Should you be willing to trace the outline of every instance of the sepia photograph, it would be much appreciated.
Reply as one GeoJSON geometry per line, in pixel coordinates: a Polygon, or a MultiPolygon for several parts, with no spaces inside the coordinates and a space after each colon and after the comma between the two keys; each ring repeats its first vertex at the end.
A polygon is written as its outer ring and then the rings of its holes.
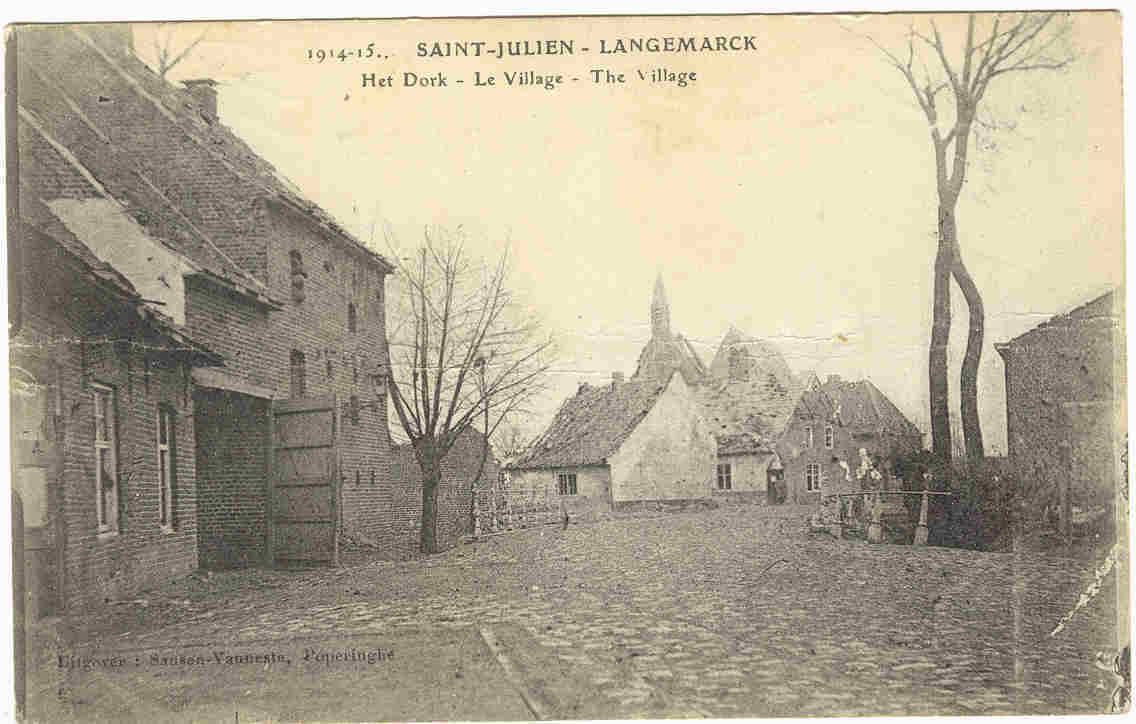
{"type": "Polygon", "coordinates": [[[621,15],[310,20],[18,23],[5,27],[8,333],[14,702],[17,719],[41,722],[490,721],[1116,714],[1131,711],[1123,63],[1119,11],[1034,11],[952,13],[621,15]]]}

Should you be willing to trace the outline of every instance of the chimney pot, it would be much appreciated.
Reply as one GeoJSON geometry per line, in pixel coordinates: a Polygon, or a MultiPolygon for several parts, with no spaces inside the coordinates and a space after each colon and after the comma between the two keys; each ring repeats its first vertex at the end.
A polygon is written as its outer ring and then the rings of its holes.
{"type": "Polygon", "coordinates": [[[212,79],[200,79],[186,80],[182,83],[196,98],[203,114],[211,120],[218,119],[216,81],[212,79]]]}

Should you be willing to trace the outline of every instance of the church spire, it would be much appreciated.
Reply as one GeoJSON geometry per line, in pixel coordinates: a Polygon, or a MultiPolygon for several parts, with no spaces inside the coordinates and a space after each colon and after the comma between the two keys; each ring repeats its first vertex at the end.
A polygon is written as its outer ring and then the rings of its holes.
{"type": "Polygon", "coordinates": [[[662,338],[670,338],[670,311],[660,271],[657,276],[650,311],[650,315],[653,337],[662,338]]]}

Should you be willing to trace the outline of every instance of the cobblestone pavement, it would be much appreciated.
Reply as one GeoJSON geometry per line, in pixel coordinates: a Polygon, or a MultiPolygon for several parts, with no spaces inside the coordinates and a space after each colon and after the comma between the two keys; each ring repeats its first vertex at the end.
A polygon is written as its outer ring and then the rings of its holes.
{"type": "Polygon", "coordinates": [[[1066,559],[883,545],[805,535],[800,519],[778,518],[760,508],[741,508],[524,531],[468,545],[426,561],[370,564],[300,574],[293,585],[266,601],[248,600],[155,630],[118,637],[114,646],[172,648],[221,639],[234,645],[286,638],[382,634],[403,630],[498,629],[525,672],[525,682],[557,717],[649,717],[1070,713],[1107,711],[1113,681],[1091,664],[1095,651],[1113,648],[1115,576],[1110,576],[1098,596],[1055,637],[1050,632],[1092,580],[1092,567],[1066,559]]]}

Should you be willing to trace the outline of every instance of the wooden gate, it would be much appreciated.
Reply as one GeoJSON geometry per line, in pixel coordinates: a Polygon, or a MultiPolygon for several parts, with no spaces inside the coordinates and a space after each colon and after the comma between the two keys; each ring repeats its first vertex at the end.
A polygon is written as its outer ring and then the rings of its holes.
{"type": "Polygon", "coordinates": [[[330,397],[281,400],[273,402],[271,417],[272,458],[269,479],[268,558],[274,566],[316,563],[338,564],[338,545],[340,505],[337,399],[330,397]]]}

